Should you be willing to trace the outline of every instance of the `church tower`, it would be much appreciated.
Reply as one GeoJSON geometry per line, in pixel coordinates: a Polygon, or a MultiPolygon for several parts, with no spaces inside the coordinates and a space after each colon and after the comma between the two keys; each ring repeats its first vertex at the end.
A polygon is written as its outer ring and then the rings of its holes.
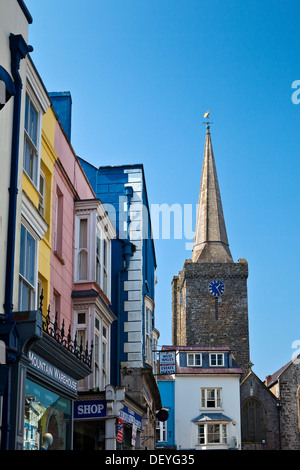
{"type": "Polygon", "coordinates": [[[229,247],[212,144],[209,122],[207,128],[195,230],[192,259],[185,261],[182,271],[172,279],[172,345],[198,346],[229,346],[235,358],[244,371],[248,370],[250,360],[249,354],[248,306],[247,289],[248,267],[246,260],[240,259],[238,263],[234,263],[229,247]]]}

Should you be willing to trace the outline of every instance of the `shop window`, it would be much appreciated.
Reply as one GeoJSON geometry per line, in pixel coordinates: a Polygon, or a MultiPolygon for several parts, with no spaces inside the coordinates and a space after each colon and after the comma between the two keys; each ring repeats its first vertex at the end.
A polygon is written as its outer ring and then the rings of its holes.
{"type": "Polygon", "coordinates": [[[39,155],[39,115],[28,94],[26,94],[25,115],[25,119],[24,132],[25,136],[24,143],[24,157],[23,161],[24,169],[27,174],[36,187],[38,185],[38,181],[39,155]]]}
{"type": "Polygon", "coordinates": [[[19,310],[26,311],[34,308],[35,298],[35,282],[36,260],[36,241],[22,223],[21,228],[20,257],[19,294],[19,310]]]}
{"type": "Polygon", "coordinates": [[[24,427],[24,450],[71,450],[72,410],[71,401],[32,381],[27,378],[26,383],[25,414],[24,427]]]}

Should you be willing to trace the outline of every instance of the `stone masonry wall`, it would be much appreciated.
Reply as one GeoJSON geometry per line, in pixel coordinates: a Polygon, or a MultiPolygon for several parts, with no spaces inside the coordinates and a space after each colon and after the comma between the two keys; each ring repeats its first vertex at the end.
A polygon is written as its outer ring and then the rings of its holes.
{"type": "MultiPolygon", "coordinates": [[[[187,259],[176,283],[177,293],[181,299],[181,290],[183,302],[178,301],[173,313],[177,318],[177,332],[174,337],[183,339],[182,345],[195,346],[229,346],[239,365],[246,371],[248,367],[250,354],[249,349],[248,312],[247,287],[248,267],[247,263],[194,263],[187,259]],[[208,289],[209,282],[215,279],[221,280],[225,286],[225,292],[217,302],[217,316],[216,313],[216,300],[209,294],[208,289]],[[180,331],[178,331],[180,315],[181,316],[180,331]],[[186,337],[184,338],[184,331],[186,329],[186,337]]],[[[173,308],[175,307],[173,300],[173,308]]]]}
{"type": "Polygon", "coordinates": [[[300,364],[292,363],[282,374],[279,381],[281,409],[280,414],[281,442],[281,446],[282,450],[300,450],[300,440],[299,417],[299,398],[300,376],[300,364]]]}

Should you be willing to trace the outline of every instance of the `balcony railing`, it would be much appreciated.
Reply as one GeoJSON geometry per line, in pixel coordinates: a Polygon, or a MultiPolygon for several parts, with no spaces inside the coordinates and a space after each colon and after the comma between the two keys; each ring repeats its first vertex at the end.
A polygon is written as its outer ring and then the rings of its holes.
{"type": "Polygon", "coordinates": [[[43,313],[43,292],[41,292],[40,301],[40,310],[42,314],[43,324],[43,331],[54,339],[58,343],[75,356],[81,361],[85,364],[91,367],[92,361],[93,343],[92,343],[89,351],[88,342],[84,345],[83,344],[82,337],[79,343],[77,340],[77,330],[75,333],[74,339],[72,339],[71,332],[71,326],[70,324],[66,333],[64,318],[62,321],[61,327],[59,327],[58,322],[58,315],[56,311],[55,316],[54,322],[51,321],[50,310],[50,304],[47,310],[47,314],[45,316],[43,313]]]}

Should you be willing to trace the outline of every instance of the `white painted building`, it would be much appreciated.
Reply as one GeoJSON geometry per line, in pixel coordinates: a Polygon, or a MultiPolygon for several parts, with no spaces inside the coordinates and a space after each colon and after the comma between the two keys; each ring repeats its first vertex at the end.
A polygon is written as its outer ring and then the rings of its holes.
{"type": "MultiPolygon", "coordinates": [[[[175,364],[175,374],[158,376],[158,386],[163,381],[169,380],[174,381],[173,391],[174,395],[174,409],[169,409],[169,413],[174,419],[174,430],[168,428],[169,433],[175,432],[175,445],[178,450],[214,450],[241,449],[240,393],[240,379],[242,371],[236,363],[228,348],[211,348],[168,346],[164,346],[163,351],[174,351],[176,359],[175,364]]],[[[160,442],[160,447],[167,446],[169,442],[160,442]]],[[[162,406],[165,407],[164,396],[162,397],[162,406]]],[[[171,423],[170,418],[166,424],[171,423]]],[[[168,439],[168,433],[166,433],[166,439],[168,439]]]]}

